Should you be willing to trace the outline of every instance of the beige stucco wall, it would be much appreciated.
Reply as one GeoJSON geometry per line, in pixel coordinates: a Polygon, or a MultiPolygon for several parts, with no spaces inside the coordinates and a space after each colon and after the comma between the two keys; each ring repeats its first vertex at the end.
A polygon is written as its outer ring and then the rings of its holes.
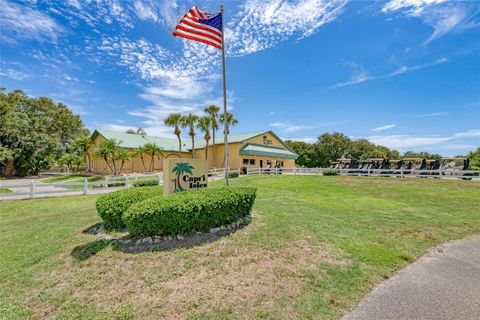
{"type": "MultiPolygon", "coordinates": [[[[264,135],[261,135],[240,143],[229,144],[229,149],[230,169],[244,168],[243,159],[255,159],[255,165],[251,166],[256,168],[260,166],[260,159],[263,163],[264,168],[269,160],[271,162],[274,167],[277,160],[283,161],[285,168],[293,168],[295,165],[295,159],[276,158],[253,156],[240,156],[240,150],[246,143],[252,143],[281,148],[285,149],[284,145],[276,138],[268,132],[265,136],[272,143],[264,144],[264,135]]],[[[208,149],[208,168],[224,168],[224,144],[215,145],[215,160],[214,162],[213,150],[214,148],[210,145],[208,149]]],[[[142,163],[140,156],[136,156],[132,160],[125,163],[121,174],[142,173],[146,171],[142,163]]],[[[104,160],[96,157],[92,162],[92,172],[103,174],[112,174],[104,160]]],[[[154,164],[154,171],[158,172],[163,170],[163,157],[159,158],[155,155],[154,164]]],[[[201,159],[205,159],[205,148],[195,150],[195,158],[201,159]]],[[[178,152],[164,151],[164,158],[178,158],[178,152]]],[[[151,156],[145,154],[144,159],[145,165],[149,170],[151,156]]],[[[98,146],[104,138],[98,135],[94,142],[98,146]]],[[[191,153],[182,152],[182,158],[191,158],[191,153]]],[[[117,167],[120,167],[120,161],[117,161],[117,167]]]]}

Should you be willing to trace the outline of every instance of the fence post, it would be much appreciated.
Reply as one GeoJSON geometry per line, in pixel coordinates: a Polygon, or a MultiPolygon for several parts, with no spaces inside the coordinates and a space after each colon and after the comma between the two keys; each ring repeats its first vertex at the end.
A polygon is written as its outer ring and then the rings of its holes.
{"type": "Polygon", "coordinates": [[[403,169],[399,172],[401,172],[401,176],[403,179],[404,175],[404,170],[403,169]]]}
{"type": "Polygon", "coordinates": [[[104,187],[106,190],[108,187],[108,176],[105,176],[104,187]]]}
{"type": "Polygon", "coordinates": [[[295,176],[297,173],[297,169],[295,166],[293,169],[294,173],[295,176]]]}
{"type": "Polygon", "coordinates": [[[30,185],[30,190],[29,197],[31,200],[34,196],[35,188],[35,181],[33,180],[31,180],[30,185]]]}
{"type": "Polygon", "coordinates": [[[127,176],[124,178],[126,179],[125,182],[125,187],[128,188],[129,186],[129,177],[127,176]]]}
{"type": "Polygon", "coordinates": [[[158,181],[158,184],[161,185],[162,183],[162,173],[158,173],[157,177],[158,181]]]}
{"type": "Polygon", "coordinates": [[[87,195],[88,193],[88,183],[87,178],[84,178],[83,191],[83,195],[87,195]]]}

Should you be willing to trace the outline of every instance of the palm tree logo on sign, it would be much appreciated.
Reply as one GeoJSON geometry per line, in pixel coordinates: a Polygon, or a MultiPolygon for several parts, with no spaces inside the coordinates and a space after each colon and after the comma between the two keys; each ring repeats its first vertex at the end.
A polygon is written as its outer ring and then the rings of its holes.
{"type": "Polygon", "coordinates": [[[172,173],[176,175],[176,176],[172,181],[175,185],[174,189],[174,193],[186,191],[181,185],[180,182],[181,176],[188,174],[193,175],[192,171],[194,168],[192,165],[186,162],[179,162],[172,168],[172,173]]]}

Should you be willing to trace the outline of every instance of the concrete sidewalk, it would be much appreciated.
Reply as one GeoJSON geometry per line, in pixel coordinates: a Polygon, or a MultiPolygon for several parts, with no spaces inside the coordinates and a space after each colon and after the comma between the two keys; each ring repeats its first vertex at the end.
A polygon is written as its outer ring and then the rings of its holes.
{"type": "Polygon", "coordinates": [[[400,271],[390,279],[386,281],[373,290],[359,305],[356,310],[344,317],[345,320],[354,320],[425,319],[453,319],[457,320],[468,319],[476,320],[480,319],[480,236],[472,239],[451,242],[436,248],[415,262],[400,271]]]}

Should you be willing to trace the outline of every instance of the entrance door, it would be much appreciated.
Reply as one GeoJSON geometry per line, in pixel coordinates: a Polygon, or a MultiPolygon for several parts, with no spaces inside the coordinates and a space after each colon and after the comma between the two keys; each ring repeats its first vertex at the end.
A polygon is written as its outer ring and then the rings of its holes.
{"type": "Polygon", "coordinates": [[[260,160],[260,167],[263,168],[263,160],[260,160]]]}

